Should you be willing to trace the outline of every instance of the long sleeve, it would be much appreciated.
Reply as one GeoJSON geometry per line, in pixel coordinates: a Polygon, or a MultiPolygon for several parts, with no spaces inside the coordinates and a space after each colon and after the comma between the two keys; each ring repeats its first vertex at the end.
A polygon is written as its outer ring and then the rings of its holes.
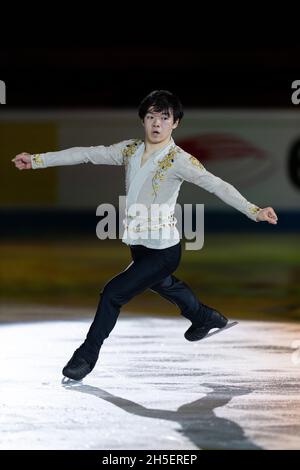
{"type": "Polygon", "coordinates": [[[257,212],[261,209],[257,206],[247,201],[235,187],[209,172],[205,168],[195,157],[182,152],[177,160],[176,169],[177,176],[184,180],[195,184],[220,198],[222,201],[238,210],[254,221],[256,221],[257,212]]]}
{"type": "Polygon", "coordinates": [[[127,140],[108,146],[75,147],[60,151],[43,153],[39,154],[31,155],[31,161],[33,169],[43,168],[68,165],[75,165],[85,163],[115,165],[124,165],[124,157],[123,152],[127,145],[131,144],[133,140],[127,140]]]}

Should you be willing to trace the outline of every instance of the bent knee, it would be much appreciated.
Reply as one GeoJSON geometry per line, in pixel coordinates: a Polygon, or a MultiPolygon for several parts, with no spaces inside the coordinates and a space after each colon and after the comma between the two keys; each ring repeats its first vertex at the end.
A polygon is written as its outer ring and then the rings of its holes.
{"type": "Polygon", "coordinates": [[[121,305],[122,305],[128,301],[128,295],[121,286],[116,285],[113,281],[111,281],[106,284],[101,292],[102,297],[103,297],[108,301],[114,304],[121,305]]]}

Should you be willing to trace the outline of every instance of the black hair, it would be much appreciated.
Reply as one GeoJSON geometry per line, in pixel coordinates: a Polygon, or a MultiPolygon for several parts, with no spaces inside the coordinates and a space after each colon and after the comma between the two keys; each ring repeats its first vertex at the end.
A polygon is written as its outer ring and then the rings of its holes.
{"type": "Polygon", "coordinates": [[[139,116],[143,121],[145,116],[151,107],[155,112],[165,112],[169,113],[170,108],[173,112],[174,122],[182,119],[184,114],[182,105],[178,97],[172,93],[166,90],[155,90],[146,96],[141,102],[139,106],[138,113],[139,116]]]}

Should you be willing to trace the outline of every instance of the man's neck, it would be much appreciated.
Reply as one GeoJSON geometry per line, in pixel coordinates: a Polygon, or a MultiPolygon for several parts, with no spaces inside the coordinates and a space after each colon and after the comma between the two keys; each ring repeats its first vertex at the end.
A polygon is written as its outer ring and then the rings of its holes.
{"type": "Polygon", "coordinates": [[[169,138],[159,143],[152,143],[146,140],[145,138],[145,153],[150,154],[160,150],[165,147],[171,143],[172,137],[169,138]]]}

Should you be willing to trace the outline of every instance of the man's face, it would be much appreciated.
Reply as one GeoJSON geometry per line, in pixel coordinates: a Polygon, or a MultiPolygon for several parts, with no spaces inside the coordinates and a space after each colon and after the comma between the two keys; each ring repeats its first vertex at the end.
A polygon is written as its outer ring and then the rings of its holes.
{"type": "Polygon", "coordinates": [[[178,125],[178,121],[174,122],[172,109],[167,112],[156,112],[150,107],[145,117],[143,123],[147,140],[152,143],[159,143],[170,139],[172,132],[178,125]]]}

